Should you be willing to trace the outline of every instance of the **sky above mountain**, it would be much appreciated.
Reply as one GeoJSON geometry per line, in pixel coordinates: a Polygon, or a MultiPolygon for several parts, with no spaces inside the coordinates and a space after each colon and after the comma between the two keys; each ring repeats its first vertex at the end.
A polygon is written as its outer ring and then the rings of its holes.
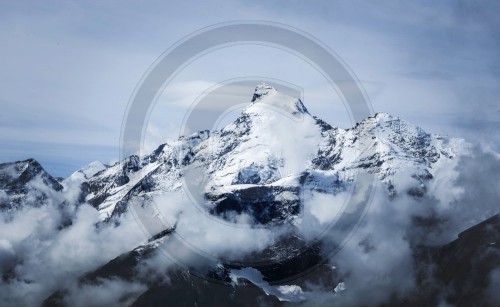
{"type": "MultiPolygon", "coordinates": [[[[128,101],[141,77],[160,54],[181,38],[203,27],[232,20],[264,20],[277,22],[306,31],[332,48],[356,74],[366,91],[375,112],[382,111],[401,117],[431,132],[461,137],[500,149],[500,138],[496,132],[500,126],[500,64],[499,3],[495,1],[424,1],[405,3],[386,1],[359,2],[355,1],[252,1],[217,1],[208,3],[188,1],[115,2],[53,1],[41,3],[34,1],[0,3],[0,33],[2,62],[0,100],[0,162],[36,158],[54,176],[65,176],[93,160],[112,161],[119,158],[120,129],[128,101]]],[[[269,46],[241,45],[216,50],[194,61],[180,73],[159,98],[157,108],[153,113],[148,130],[151,146],[178,136],[180,123],[190,104],[209,86],[233,77],[254,76],[284,80],[303,88],[304,101],[310,112],[344,128],[353,125],[338,108],[339,102],[326,80],[304,60],[284,51],[269,46]]],[[[248,103],[254,89],[249,89],[248,103]]]]}

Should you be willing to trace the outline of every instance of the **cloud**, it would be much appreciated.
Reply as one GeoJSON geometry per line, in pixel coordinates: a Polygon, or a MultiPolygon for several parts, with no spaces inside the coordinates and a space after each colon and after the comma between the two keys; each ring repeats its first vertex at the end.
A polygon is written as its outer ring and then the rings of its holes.
{"type": "Polygon", "coordinates": [[[0,221],[0,231],[2,235],[0,248],[2,276],[0,295],[5,306],[29,306],[38,305],[55,290],[61,289],[74,282],[83,274],[97,268],[118,255],[135,247],[145,240],[145,236],[139,229],[132,216],[126,217],[123,224],[119,227],[107,226],[96,229],[95,225],[99,220],[98,212],[93,208],[87,205],[81,205],[74,212],[71,225],[61,229],[61,225],[64,213],[58,206],[50,204],[38,208],[26,207],[16,212],[10,221],[0,221]]]}
{"type": "MultiPolygon", "coordinates": [[[[329,264],[335,268],[337,281],[342,282],[346,289],[337,293],[331,285],[311,282],[303,293],[307,296],[306,304],[329,304],[341,306],[375,305],[397,301],[402,298],[414,297],[418,292],[418,281],[415,261],[422,261],[415,258],[415,246],[441,246],[457,238],[459,233],[500,212],[498,205],[499,189],[497,180],[500,164],[498,154],[490,150],[485,151],[479,146],[471,146],[471,150],[448,161],[447,165],[436,166],[435,177],[426,183],[427,193],[421,197],[415,197],[405,193],[417,183],[410,178],[411,171],[397,173],[394,181],[398,183],[396,197],[389,197],[385,184],[381,184],[376,190],[365,217],[355,232],[350,236],[341,250],[329,257],[329,264]],[[426,220],[434,223],[419,223],[426,220]]],[[[338,239],[334,232],[322,237],[325,246],[331,246],[338,243],[338,239]]],[[[491,289],[496,285],[496,270],[491,275],[491,289]]],[[[495,303],[498,299],[490,289],[485,291],[491,294],[491,301],[495,303]]],[[[325,199],[325,204],[313,208],[312,212],[332,202],[325,199]]],[[[326,219],[328,215],[320,215],[322,219],[326,219]]]]}
{"type": "Polygon", "coordinates": [[[86,284],[69,287],[68,293],[64,298],[64,303],[70,306],[81,307],[93,306],[97,307],[102,306],[130,306],[137,298],[140,294],[147,290],[147,286],[137,282],[130,282],[119,279],[104,279],[96,281],[96,284],[86,284]]]}
{"type": "MultiPolygon", "coordinates": [[[[236,261],[253,252],[258,252],[271,245],[281,236],[285,233],[286,229],[272,229],[262,228],[242,227],[232,223],[221,220],[218,217],[210,216],[205,208],[198,207],[201,205],[192,201],[187,197],[179,193],[173,194],[165,196],[159,196],[154,199],[162,215],[170,225],[175,225],[176,236],[185,244],[192,246],[203,255],[204,254],[211,258],[216,262],[221,258],[231,261],[236,261]]],[[[184,264],[189,266],[198,267],[197,261],[201,258],[189,253],[185,254],[185,249],[175,248],[178,242],[166,239],[164,249],[167,253],[171,253],[174,258],[181,260],[184,264]]],[[[235,218],[246,218],[243,216],[235,216],[235,218]]]]}
{"type": "Polygon", "coordinates": [[[489,286],[485,294],[489,297],[488,298],[489,303],[493,306],[499,302],[500,302],[500,294],[498,290],[500,286],[500,267],[492,271],[490,274],[489,286]]]}
{"type": "MultiPolygon", "coordinates": [[[[415,283],[411,244],[407,232],[412,227],[412,216],[422,210],[421,205],[403,192],[408,186],[403,185],[400,190],[402,194],[391,200],[388,195],[387,191],[384,186],[379,187],[371,203],[365,218],[354,233],[350,236],[342,248],[338,253],[331,256],[330,263],[338,268],[339,278],[345,284],[346,290],[337,294],[333,292],[320,296],[323,300],[327,299],[340,306],[378,305],[385,302],[393,296],[404,296],[414,289],[415,283]]],[[[328,246],[331,240],[333,244],[338,243],[334,235],[331,239],[325,235],[324,244],[328,246]]]]}

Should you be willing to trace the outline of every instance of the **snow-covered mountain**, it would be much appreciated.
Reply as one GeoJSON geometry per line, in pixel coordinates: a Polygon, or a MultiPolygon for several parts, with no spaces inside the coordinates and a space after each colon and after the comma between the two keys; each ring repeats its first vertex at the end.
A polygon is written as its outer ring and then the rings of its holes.
{"type": "Polygon", "coordinates": [[[53,197],[54,194],[63,190],[63,187],[59,181],[46,172],[40,164],[34,159],[0,164],[0,210],[10,210],[25,206],[32,206],[36,207],[45,204],[50,197],[53,197]]]}
{"type": "MultiPolygon", "coordinates": [[[[468,234],[447,245],[422,246],[416,237],[439,228],[440,220],[431,207],[430,214],[416,217],[420,211],[404,208],[399,211],[389,208],[421,201],[421,208],[427,208],[429,200],[448,192],[445,186],[437,185],[439,194],[429,189],[437,187],[432,183],[450,181],[461,158],[471,152],[471,146],[463,140],[434,135],[389,114],[378,113],[345,130],[334,126],[311,114],[300,99],[285,95],[263,82],[257,86],[247,106],[234,121],[218,131],[201,131],[161,145],[151,153],[143,156],[132,155],[110,166],[94,161],[63,180],[54,179],[34,160],[0,164],[0,210],[15,210],[25,204],[38,207],[49,202],[77,206],[87,203],[98,211],[84,205],[83,213],[93,223],[84,229],[81,217],[70,214],[61,229],[73,223],[86,234],[94,229],[106,246],[109,242],[102,229],[132,232],[116,226],[125,219],[132,203],[147,208],[156,203],[171,227],[158,230],[136,248],[124,253],[105,264],[96,265],[73,284],[63,286],[44,301],[47,306],[66,305],[75,292],[101,287],[107,291],[116,281],[129,283],[117,301],[129,301],[138,306],[183,302],[214,304],[219,302],[281,305],[283,301],[300,301],[315,298],[317,281],[329,295],[336,296],[345,290],[344,278],[350,274],[342,275],[328,254],[329,248],[338,242],[327,236],[321,242],[313,239],[333,221],[342,201],[361,176],[368,174],[381,189],[374,219],[355,240],[349,255],[362,257],[360,272],[376,277],[375,281],[383,283],[388,275],[379,275],[378,266],[392,267],[391,259],[380,253],[386,247],[388,257],[398,254],[398,262],[407,259],[415,262],[419,277],[438,280],[437,286],[417,277],[417,285],[425,292],[390,298],[395,302],[437,303],[443,290],[440,284],[450,281],[447,260],[485,267],[473,280],[485,282],[484,275],[498,265],[498,257],[471,259],[470,255],[498,252],[498,216],[478,228],[487,234],[481,244],[474,245],[468,234]],[[206,276],[218,280],[219,284],[207,282],[192,275],[190,269],[169,266],[160,261],[162,249],[169,250],[194,263],[206,276]],[[192,245],[216,258],[215,262],[202,263],[182,248],[174,232],[192,245]],[[273,285],[314,267],[311,279],[297,279],[283,285],[273,285]],[[263,261],[257,265],[248,265],[255,259],[263,261]],[[437,265],[441,271],[433,272],[430,268],[437,265]],[[203,217],[214,218],[208,225],[203,217]],[[394,243],[397,247],[392,254],[391,239],[394,243]],[[394,229],[402,235],[392,235],[394,229]],[[250,282],[257,287],[245,287],[250,282]]],[[[457,283],[453,291],[468,291],[468,285],[457,283]]],[[[11,280],[18,278],[12,273],[11,280]]]]}
{"type": "Polygon", "coordinates": [[[257,86],[249,104],[235,121],[218,131],[201,131],[161,145],[152,153],[141,157],[133,155],[109,167],[96,160],[61,182],[53,178],[34,160],[2,164],[0,176],[2,207],[11,207],[35,192],[34,202],[47,196],[46,187],[54,191],[73,195],[80,189],[79,201],[88,203],[98,210],[103,221],[124,213],[130,199],[187,191],[211,213],[227,218],[235,214],[247,213],[258,223],[281,223],[298,215],[304,190],[334,194],[344,190],[359,174],[368,173],[374,174],[387,188],[389,193],[406,192],[422,195],[426,189],[426,183],[442,168],[452,168],[454,157],[467,151],[468,146],[463,140],[432,135],[418,127],[385,113],[378,113],[347,129],[335,127],[310,114],[300,99],[285,95],[263,82],[257,86]],[[410,191],[399,191],[394,176],[404,173],[416,183],[410,191]]]}
{"type": "Polygon", "coordinates": [[[100,211],[103,219],[119,215],[126,210],[127,203],[132,198],[177,192],[183,188],[189,190],[212,213],[227,218],[234,214],[248,213],[259,223],[280,223],[298,214],[302,189],[332,194],[342,190],[359,174],[372,173],[387,186],[389,193],[406,192],[422,195],[426,188],[426,181],[432,179],[439,169],[453,164],[453,158],[468,149],[463,140],[431,135],[418,127],[385,113],[379,113],[366,119],[347,130],[335,127],[310,114],[300,99],[282,94],[268,84],[262,83],[256,87],[253,98],[237,119],[219,131],[202,131],[159,146],[153,153],[142,157],[132,156],[96,174],[82,183],[83,199],[100,211]],[[411,191],[399,191],[394,176],[403,172],[416,183],[411,191]]]}

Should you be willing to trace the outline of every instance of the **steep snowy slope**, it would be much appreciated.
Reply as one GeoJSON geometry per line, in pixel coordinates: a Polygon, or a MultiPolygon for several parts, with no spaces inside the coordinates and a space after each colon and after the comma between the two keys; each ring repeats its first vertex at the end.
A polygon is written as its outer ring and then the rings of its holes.
{"type": "Polygon", "coordinates": [[[78,170],[73,173],[67,178],[63,180],[63,185],[66,185],[81,184],[86,181],[99,172],[107,168],[107,166],[101,162],[99,161],[93,161],[84,167],[78,170]]]}
{"type": "Polygon", "coordinates": [[[464,140],[444,137],[427,133],[419,127],[410,124],[398,118],[385,113],[378,113],[374,116],[367,118],[351,129],[343,130],[325,125],[325,137],[319,149],[317,156],[313,158],[313,164],[312,169],[323,174],[337,171],[342,180],[348,181],[353,179],[356,174],[365,173],[376,174],[381,181],[387,184],[391,193],[395,192],[395,184],[394,175],[404,173],[412,177],[417,183],[415,193],[420,194],[425,190],[425,181],[433,178],[434,174],[442,167],[448,167],[454,163],[453,158],[468,151],[468,146],[464,140]]]}
{"type": "Polygon", "coordinates": [[[184,163],[183,158],[189,150],[201,141],[207,138],[209,132],[203,131],[192,135],[188,137],[181,137],[179,140],[161,145],[151,154],[143,157],[131,156],[99,172],[82,184],[82,195],[84,200],[99,210],[102,219],[109,218],[116,208],[115,214],[119,214],[126,206],[126,200],[133,195],[141,194],[154,190],[160,193],[164,193],[174,191],[179,189],[181,184],[180,179],[180,172],[184,163]]]}

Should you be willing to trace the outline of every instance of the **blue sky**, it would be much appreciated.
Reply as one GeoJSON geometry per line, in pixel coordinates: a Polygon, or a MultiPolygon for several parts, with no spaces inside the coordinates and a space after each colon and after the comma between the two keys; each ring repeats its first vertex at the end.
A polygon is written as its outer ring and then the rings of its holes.
{"type": "MultiPolygon", "coordinates": [[[[0,5],[0,30],[2,67],[0,75],[0,163],[34,157],[53,175],[64,176],[94,160],[109,162],[118,159],[121,124],[129,99],[141,77],[160,54],[181,38],[201,28],[217,23],[236,20],[264,20],[282,23],[306,31],[332,48],[356,74],[364,87],[375,111],[387,112],[421,126],[428,132],[463,137],[500,151],[500,103],[500,18],[500,3],[492,1],[414,1],[405,3],[393,1],[168,1],[23,1],[3,1],[0,5]]],[[[245,76],[260,76],[284,80],[304,88],[304,102],[313,114],[319,114],[332,124],[347,127],[350,123],[335,107],[327,111],[325,106],[335,104],[335,95],[317,72],[301,60],[283,51],[264,46],[234,46],[213,52],[195,61],[175,78],[171,87],[166,88],[150,121],[149,133],[151,146],[174,137],[190,102],[210,85],[231,78],[245,76]]]]}

